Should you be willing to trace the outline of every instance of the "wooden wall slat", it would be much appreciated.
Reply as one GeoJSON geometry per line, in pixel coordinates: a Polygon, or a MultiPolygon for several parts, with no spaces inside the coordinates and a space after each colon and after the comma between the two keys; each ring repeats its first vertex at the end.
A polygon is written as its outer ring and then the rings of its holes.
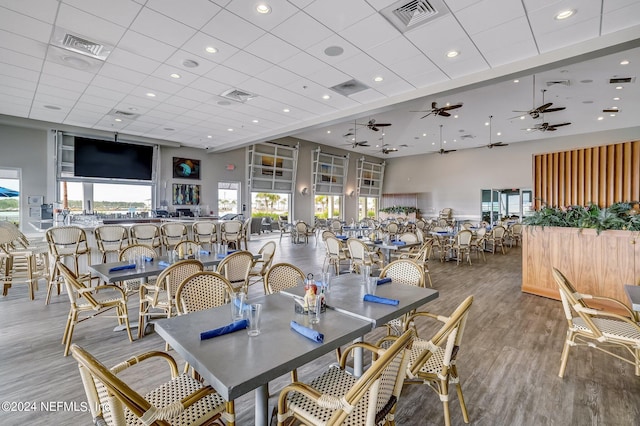
{"type": "Polygon", "coordinates": [[[533,160],[534,188],[536,199],[536,208],[540,207],[540,201],[553,206],[582,205],[594,203],[603,208],[616,202],[627,201],[640,201],[640,141],[633,141],[605,146],[573,150],[569,151],[534,155],[533,160]]]}

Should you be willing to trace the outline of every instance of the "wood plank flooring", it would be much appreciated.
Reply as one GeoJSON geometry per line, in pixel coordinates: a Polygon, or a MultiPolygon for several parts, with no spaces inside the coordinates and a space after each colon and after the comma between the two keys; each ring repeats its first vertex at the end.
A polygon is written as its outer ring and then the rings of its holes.
{"type": "MultiPolygon", "coordinates": [[[[581,347],[572,349],[564,379],[557,376],[566,326],[560,302],[521,293],[521,249],[513,247],[506,255],[487,253],[487,262],[473,258],[473,266],[431,261],[431,273],[434,286],[440,293],[439,299],[426,305],[424,309],[448,315],[469,293],[475,296],[458,362],[464,394],[472,425],[640,425],[640,378],[634,376],[632,367],[599,352],[581,347]]],[[[61,340],[69,304],[66,294],[52,297],[51,305],[44,306],[46,287],[42,280],[35,301],[29,301],[26,285],[16,284],[0,302],[0,400],[18,403],[36,402],[36,412],[0,412],[0,425],[72,425],[91,424],[91,415],[80,405],[86,400],[75,361],[71,356],[63,358],[61,340]],[[56,410],[42,410],[41,402],[68,403],[56,410]]],[[[99,317],[79,323],[72,339],[110,366],[132,355],[150,350],[163,350],[164,342],[155,332],[130,344],[125,333],[112,331],[116,323],[114,318],[99,317]]],[[[424,385],[410,385],[403,390],[396,418],[398,425],[443,425],[442,408],[438,396],[424,385]]],[[[294,263],[306,272],[319,273],[325,256],[324,248],[313,239],[306,245],[293,245],[287,237],[280,242],[276,233],[253,239],[249,247],[255,252],[270,237],[278,243],[275,262],[284,261],[294,263]]],[[[165,380],[169,373],[161,362],[133,367],[123,377],[141,391],[165,380]]],[[[236,400],[237,425],[253,425],[253,393],[236,400]]],[[[335,360],[334,354],[329,354],[298,370],[301,381],[309,378],[335,360]]],[[[452,425],[464,425],[456,395],[451,391],[452,425]]],[[[290,380],[288,375],[270,384],[271,404],[275,402],[279,390],[290,380]]],[[[129,307],[132,319],[137,315],[137,298],[132,296],[129,307]]],[[[374,341],[383,334],[381,329],[366,335],[366,340],[374,341]]],[[[250,294],[263,292],[259,283],[251,288],[250,294]]],[[[428,335],[428,325],[419,324],[422,335],[428,335]]],[[[182,363],[179,355],[172,351],[172,355],[182,363]]]]}

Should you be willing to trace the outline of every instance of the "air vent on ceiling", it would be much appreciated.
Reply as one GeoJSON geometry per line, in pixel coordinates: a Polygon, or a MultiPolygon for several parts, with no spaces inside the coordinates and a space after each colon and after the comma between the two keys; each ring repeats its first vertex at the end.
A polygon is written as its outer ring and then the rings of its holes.
{"type": "Polygon", "coordinates": [[[109,115],[119,118],[124,119],[133,120],[137,119],[140,115],[136,113],[125,111],[114,109],[109,112],[109,115]]]}
{"type": "Polygon", "coordinates": [[[568,80],[551,80],[546,82],[547,87],[558,85],[568,86],[570,85],[570,81],[568,80]]]}
{"type": "Polygon", "coordinates": [[[51,45],[103,61],[106,60],[113,47],[99,42],[90,40],[88,37],[78,35],[60,27],[55,27],[50,40],[51,45]]]}
{"type": "Polygon", "coordinates": [[[349,96],[370,88],[363,83],[354,79],[353,79],[328,88],[344,96],[349,96]]]}
{"type": "Polygon", "coordinates": [[[237,102],[243,103],[247,101],[256,97],[257,95],[249,93],[245,91],[237,89],[229,89],[221,94],[220,96],[237,102]]]}
{"type": "Polygon", "coordinates": [[[449,13],[448,9],[441,0],[401,0],[381,10],[380,13],[401,32],[403,33],[422,25],[434,19],[445,15],[449,13]]]}
{"type": "Polygon", "coordinates": [[[635,82],[635,77],[613,77],[615,78],[610,78],[609,83],[612,84],[628,83],[632,83],[635,82]]]}

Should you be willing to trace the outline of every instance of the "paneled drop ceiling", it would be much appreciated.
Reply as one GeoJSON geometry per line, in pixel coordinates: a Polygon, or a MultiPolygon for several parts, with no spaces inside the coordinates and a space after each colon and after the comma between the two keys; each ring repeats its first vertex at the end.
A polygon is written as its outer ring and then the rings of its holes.
{"type": "Polygon", "coordinates": [[[387,0],[271,0],[267,1],[191,0],[61,0],[0,0],[0,122],[9,123],[32,119],[43,125],[92,129],[152,140],[164,140],[216,152],[289,135],[381,157],[411,155],[447,149],[480,148],[499,141],[508,144],[548,137],[638,126],[640,95],[635,78],[640,71],[640,2],[632,0],[429,0],[396,2],[387,0]],[[426,115],[435,101],[438,107],[463,103],[449,117],[426,115]],[[535,116],[526,112],[547,103],[566,109],[535,116]],[[371,120],[392,124],[376,132],[365,126],[371,120]],[[409,30],[395,27],[388,15],[402,17],[409,30]],[[568,19],[557,19],[558,12],[574,11],[568,19]],[[262,3],[270,7],[268,13],[258,13],[257,6],[262,3]],[[353,138],[368,141],[366,146],[353,146],[353,138]],[[543,124],[569,124],[541,131],[543,124]],[[612,78],[629,78],[629,82],[611,83],[612,78]],[[384,154],[383,145],[399,151],[384,154]]]}

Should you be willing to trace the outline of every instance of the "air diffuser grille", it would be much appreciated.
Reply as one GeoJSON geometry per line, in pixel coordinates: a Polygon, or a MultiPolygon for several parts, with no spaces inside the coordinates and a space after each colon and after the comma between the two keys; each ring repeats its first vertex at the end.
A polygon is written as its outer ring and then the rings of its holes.
{"type": "Polygon", "coordinates": [[[243,103],[247,101],[256,97],[257,95],[249,93],[245,91],[237,89],[229,89],[221,94],[220,96],[237,102],[243,103]]]}
{"type": "Polygon", "coordinates": [[[404,33],[409,30],[415,28],[443,15],[448,13],[447,7],[443,4],[441,0],[414,0],[408,1],[404,0],[395,3],[380,11],[380,13],[400,31],[404,33]]]}

